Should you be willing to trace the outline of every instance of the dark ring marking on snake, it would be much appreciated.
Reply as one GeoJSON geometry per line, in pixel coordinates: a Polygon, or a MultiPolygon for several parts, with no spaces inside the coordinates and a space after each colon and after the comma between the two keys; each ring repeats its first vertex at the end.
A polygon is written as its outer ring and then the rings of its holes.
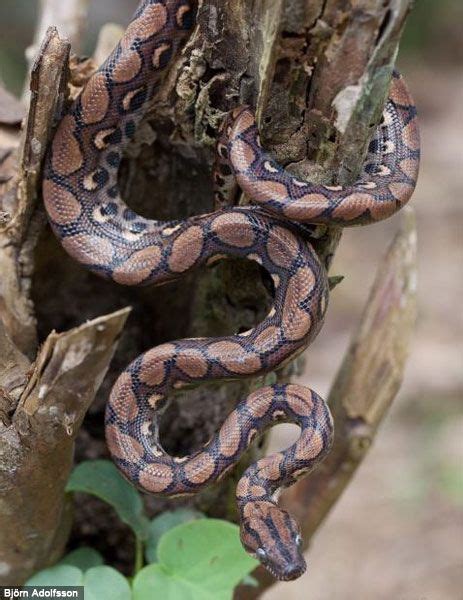
{"type": "Polygon", "coordinates": [[[253,112],[247,107],[236,108],[226,119],[217,147],[216,194],[218,202],[228,206],[238,184],[258,207],[229,207],[210,214],[174,222],[153,222],[134,213],[120,198],[117,180],[119,161],[166,72],[193,29],[197,4],[194,0],[142,0],[119,45],[91,79],[59,124],[47,156],[43,182],[43,197],[52,228],[69,254],[95,273],[124,285],[160,284],[172,280],[218,256],[232,255],[257,261],[271,275],[274,285],[274,306],[265,320],[247,333],[212,339],[186,339],[156,347],[137,358],[122,372],[112,391],[106,413],[106,437],[114,461],[129,480],[148,493],[174,495],[195,493],[218,479],[232,467],[256,436],[281,419],[300,426],[300,437],[289,449],[262,459],[248,468],[237,486],[241,541],[278,579],[296,579],[305,569],[298,525],[289,514],[277,506],[275,492],[311,471],[329,451],[333,429],[329,411],[323,400],[311,390],[295,385],[276,385],[259,390],[243,400],[229,416],[215,437],[199,451],[180,459],[166,454],[159,439],[159,423],[170,389],[214,379],[247,377],[269,372],[303,351],[321,329],[328,299],[327,276],[313,249],[292,222],[354,224],[374,222],[391,215],[409,199],[415,185],[419,160],[419,139],[414,105],[400,75],[394,74],[383,120],[372,141],[362,177],[352,188],[313,185],[288,174],[261,148],[253,112]]]}

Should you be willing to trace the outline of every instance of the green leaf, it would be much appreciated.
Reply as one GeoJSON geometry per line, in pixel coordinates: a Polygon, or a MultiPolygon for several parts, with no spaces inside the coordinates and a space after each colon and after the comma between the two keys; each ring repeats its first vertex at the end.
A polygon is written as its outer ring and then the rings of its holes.
{"type": "Polygon", "coordinates": [[[58,565],[68,565],[77,567],[84,572],[93,567],[103,565],[104,560],[100,553],[94,549],[89,547],[82,547],[69,553],[59,561],[58,565]]]}
{"type": "Polygon", "coordinates": [[[96,496],[108,503],[115,509],[120,519],[131,527],[137,537],[141,539],[146,539],[149,521],[143,512],[143,506],[140,494],[131,484],[126,481],[111,461],[105,460],[93,460],[80,463],[73,471],[67,484],[66,491],[71,492],[85,492],[96,496]]]}
{"type": "Polygon", "coordinates": [[[113,568],[106,566],[100,566],[89,569],[84,576],[85,600],[131,600],[132,596],[129,584],[125,577],[113,568]]]}
{"type": "Polygon", "coordinates": [[[79,586],[83,585],[83,574],[81,570],[74,566],[66,565],[56,565],[56,566],[40,571],[34,575],[27,581],[25,585],[36,586],[79,586]]]}
{"type": "Polygon", "coordinates": [[[158,561],[157,550],[160,539],[165,533],[177,525],[199,519],[204,517],[203,513],[192,509],[183,508],[164,512],[152,520],[148,529],[148,537],[146,543],[145,553],[146,561],[150,564],[158,561]]]}
{"type": "Polygon", "coordinates": [[[162,536],[158,548],[159,563],[147,566],[138,573],[133,582],[133,600],[151,600],[156,597],[171,600],[230,600],[235,586],[257,566],[258,562],[246,554],[240,543],[238,527],[225,521],[210,519],[201,519],[179,525],[162,536]]]}
{"type": "Polygon", "coordinates": [[[125,577],[113,568],[106,566],[99,566],[91,568],[84,574],[81,570],[76,567],[67,565],[58,565],[39,572],[28,580],[25,585],[44,586],[85,586],[85,600],[131,600],[132,598],[130,587],[125,577]]]}

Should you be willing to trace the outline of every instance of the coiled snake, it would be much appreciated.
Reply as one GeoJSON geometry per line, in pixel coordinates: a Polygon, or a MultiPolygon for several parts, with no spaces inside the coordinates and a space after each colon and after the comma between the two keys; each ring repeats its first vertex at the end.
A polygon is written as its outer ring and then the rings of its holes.
{"type": "Polygon", "coordinates": [[[276,385],[260,389],[242,401],[228,417],[217,435],[200,450],[182,459],[167,455],[159,440],[159,419],[170,389],[213,379],[247,377],[269,372],[305,349],[322,326],[328,298],[327,276],[313,249],[290,223],[337,223],[344,226],[374,222],[391,215],[407,202],[415,186],[419,160],[419,140],[415,108],[401,77],[395,73],[382,122],[372,142],[362,177],[353,187],[345,188],[309,184],[286,172],[261,148],[253,111],[242,106],[228,116],[219,141],[215,181],[218,200],[226,203],[237,184],[257,207],[231,208],[176,222],[156,222],[135,214],[120,198],[117,180],[118,167],[123,153],[168,67],[195,24],[196,0],[142,0],[119,45],[96,73],[61,120],[47,156],[43,184],[44,201],[52,228],[69,254],[92,271],[123,285],[158,284],[173,280],[218,255],[233,255],[257,261],[271,275],[274,285],[274,306],[264,321],[246,333],[212,339],[186,339],[161,345],[136,358],[119,377],[111,393],[106,414],[107,443],[115,462],[128,479],[147,492],[174,495],[194,493],[218,479],[233,465],[256,436],[278,420],[292,421],[301,427],[300,438],[287,450],[262,459],[248,468],[237,486],[241,541],[280,580],[294,579],[306,570],[298,525],[291,516],[277,506],[273,493],[310,471],[327,454],[332,438],[332,421],[327,406],[315,392],[297,385],[276,385]]]}

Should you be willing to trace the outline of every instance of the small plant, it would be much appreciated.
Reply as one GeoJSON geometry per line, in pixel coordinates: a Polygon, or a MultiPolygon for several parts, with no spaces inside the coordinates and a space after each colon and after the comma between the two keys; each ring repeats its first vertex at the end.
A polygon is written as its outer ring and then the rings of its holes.
{"type": "Polygon", "coordinates": [[[84,586],[86,600],[150,600],[163,597],[181,600],[188,598],[192,600],[227,600],[232,598],[234,588],[241,582],[251,585],[257,584],[249,574],[257,565],[257,561],[246,554],[241,545],[237,526],[225,521],[207,518],[200,512],[188,509],[180,509],[164,513],[151,520],[144,513],[142,499],[137,490],[128,483],[109,460],[84,461],[74,469],[67,486],[67,492],[83,492],[95,495],[112,506],[121,520],[131,528],[136,538],[133,578],[127,578],[111,567],[103,564],[103,558],[95,549],[84,547],[67,554],[57,565],[37,573],[27,581],[25,585],[74,586],[84,586]]]}

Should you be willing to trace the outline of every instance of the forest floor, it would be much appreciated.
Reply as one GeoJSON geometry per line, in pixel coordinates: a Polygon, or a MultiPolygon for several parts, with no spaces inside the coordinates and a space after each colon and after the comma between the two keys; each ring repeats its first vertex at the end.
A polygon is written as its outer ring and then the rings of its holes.
{"type": "MultiPolygon", "coordinates": [[[[461,149],[463,90],[463,72],[418,68],[405,65],[404,70],[418,105],[421,119],[423,156],[420,180],[413,202],[417,214],[419,257],[419,312],[416,332],[403,386],[375,441],[371,451],[347,490],[318,533],[308,554],[308,571],[299,581],[274,587],[265,596],[265,600],[355,600],[463,600],[463,417],[461,409],[463,386],[463,314],[461,300],[463,296],[462,259],[463,206],[461,149]]],[[[332,273],[345,275],[346,279],[333,293],[326,324],[319,337],[307,353],[307,366],[299,381],[326,395],[366,299],[379,260],[398,226],[398,216],[383,224],[345,231],[332,273]]],[[[292,434],[289,426],[280,426],[272,436],[272,448],[286,447],[292,434]]]]}

